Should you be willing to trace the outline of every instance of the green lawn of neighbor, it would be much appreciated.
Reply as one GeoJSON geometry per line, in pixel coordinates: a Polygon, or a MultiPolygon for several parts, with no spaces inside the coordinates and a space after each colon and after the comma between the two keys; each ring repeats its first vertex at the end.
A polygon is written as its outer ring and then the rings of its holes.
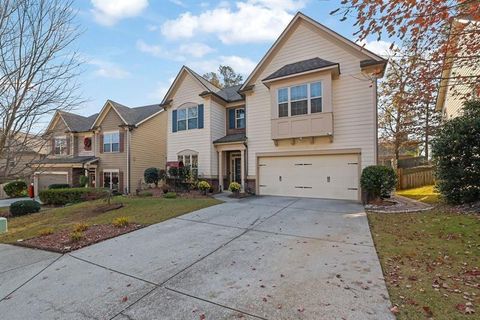
{"type": "Polygon", "coordinates": [[[427,186],[412,189],[402,190],[395,192],[399,195],[417,200],[430,204],[436,204],[440,202],[440,200],[439,193],[434,189],[436,188],[433,185],[427,186]]]}
{"type": "MultiPolygon", "coordinates": [[[[140,224],[149,225],[173,218],[196,210],[217,204],[222,202],[212,198],[200,198],[190,199],[184,198],[168,199],[152,197],[148,198],[139,198],[118,196],[113,198],[112,203],[122,202],[124,206],[119,209],[102,213],[95,212],[94,209],[100,205],[105,205],[105,200],[92,201],[80,203],[65,207],[45,209],[38,213],[28,215],[19,217],[8,218],[8,232],[4,234],[0,234],[0,243],[11,243],[15,242],[19,239],[26,239],[39,236],[43,230],[53,228],[54,232],[72,227],[78,223],[85,223],[89,225],[96,224],[110,224],[114,218],[121,217],[127,217],[130,222],[134,222],[140,224]]],[[[3,212],[9,208],[0,208],[3,212]]]]}

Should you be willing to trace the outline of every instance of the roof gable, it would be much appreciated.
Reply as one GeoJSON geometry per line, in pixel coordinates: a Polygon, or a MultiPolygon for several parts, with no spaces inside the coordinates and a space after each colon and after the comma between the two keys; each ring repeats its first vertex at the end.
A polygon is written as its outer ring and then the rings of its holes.
{"type": "Polygon", "coordinates": [[[60,113],[60,111],[56,111],[50,122],[47,127],[46,132],[49,132],[53,130],[56,125],[57,125],[58,121],[62,121],[66,127],[70,130],[70,128],[68,128],[68,125],[62,117],[60,113]]]}
{"type": "Polygon", "coordinates": [[[163,111],[163,106],[160,104],[156,104],[131,108],[123,105],[117,102],[108,99],[101,111],[91,125],[92,130],[96,126],[100,125],[105,118],[107,114],[113,110],[120,118],[124,125],[134,126],[138,125],[142,123],[147,119],[163,111]]]}
{"type": "Polygon", "coordinates": [[[364,57],[364,60],[372,60],[380,62],[385,62],[386,60],[361,46],[344,37],[323,25],[300,12],[298,12],[281,34],[254,69],[241,87],[239,91],[243,91],[250,87],[252,83],[260,73],[264,66],[266,64],[270,61],[296,29],[299,24],[303,22],[308,24],[321,33],[346,46],[349,47],[360,55],[364,57]]]}
{"type": "Polygon", "coordinates": [[[204,90],[208,92],[215,93],[220,90],[220,89],[198,74],[191,69],[183,65],[176,77],[166,94],[163,100],[162,99],[162,104],[167,104],[170,99],[172,95],[178,88],[181,84],[184,75],[189,75],[198,82],[198,83],[204,90]]]}

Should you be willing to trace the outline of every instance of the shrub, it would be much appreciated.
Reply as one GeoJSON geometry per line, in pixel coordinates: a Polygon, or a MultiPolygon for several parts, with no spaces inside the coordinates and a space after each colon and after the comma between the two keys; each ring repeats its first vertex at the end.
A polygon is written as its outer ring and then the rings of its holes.
{"type": "Polygon", "coordinates": [[[20,200],[22,201],[17,201],[11,204],[10,207],[10,213],[14,216],[18,216],[25,215],[31,213],[35,213],[40,211],[40,203],[34,200],[20,200]]]}
{"type": "Polygon", "coordinates": [[[82,232],[86,231],[89,227],[89,225],[85,223],[78,223],[74,225],[73,230],[73,231],[78,232],[82,232]]]}
{"type": "Polygon", "coordinates": [[[71,242],[77,242],[83,239],[84,237],[84,232],[74,231],[70,233],[70,238],[71,242]]]}
{"type": "Polygon", "coordinates": [[[198,189],[204,192],[205,193],[210,190],[211,186],[210,185],[207,181],[200,181],[198,184],[198,189]]]}
{"type": "Polygon", "coordinates": [[[168,193],[164,194],[164,198],[171,199],[175,199],[177,196],[178,195],[174,192],[166,192],[168,193]]]}
{"type": "Polygon", "coordinates": [[[17,180],[19,181],[13,181],[8,183],[4,186],[4,190],[7,195],[12,198],[17,197],[23,196],[27,189],[27,185],[25,181],[17,180]]]}
{"type": "Polygon", "coordinates": [[[40,236],[45,236],[50,235],[54,233],[54,229],[50,227],[51,228],[47,228],[40,230],[40,233],[39,231],[40,236]]]}
{"type": "Polygon", "coordinates": [[[361,185],[363,189],[367,192],[367,201],[373,199],[383,198],[388,197],[395,187],[397,182],[397,177],[394,169],[385,166],[376,165],[372,166],[369,166],[363,169],[361,177],[361,185]]]}
{"type": "Polygon", "coordinates": [[[463,115],[447,121],[444,124],[438,131],[432,143],[432,154],[433,160],[436,166],[436,172],[437,188],[441,194],[443,199],[450,203],[457,204],[474,202],[480,200],[480,159],[479,155],[480,149],[480,100],[469,101],[464,104],[463,115]]]}
{"type": "Polygon", "coordinates": [[[108,191],[98,188],[71,188],[67,189],[55,189],[41,190],[39,193],[39,197],[42,202],[47,205],[64,205],[70,203],[75,203],[88,200],[93,200],[102,198],[107,197],[108,191]]]}
{"type": "Polygon", "coordinates": [[[87,176],[83,175],[79,177],[79,183],[81,187],[83,187],[87,186],[89,182],[89,178],[87,176]]]}
{"type": "Polygon", "coordinates": [[[112,225],[118,228],[124,227],[128,226],[129,222],[129,219],[126,217],[119,217],[117,218],[116,218],[112,221],[112,225]]]}
{"type": "Polygon", "coordinates": [[[153,193],[149,191],[142,191],[138,193],[138,196],[141,197],[152,197],[153,195],[153,193]]]}
{"type": "Polygon", "coordinates": [[[53,189],[63,189],[70,188],[70,185],[68,184],[52,184],[48,186],[48,189],[52,190],[53,189]]]}
{"type": "Polygon", "coordinates": [[[239,192],[241,189],[241,185],[239,183],[235,182],[231,182],[229,186],[229,190],[233,192],[239,192]]]}
{"type": "Polygon", "coordinates": [[[165,175],[165,170],[159,170],[158,168],[150,167],[152,168],[147,168],[144,172],[144,178],[146,183],[154,183],[156,188],[157,187],[160,180],[164,179],[165,175]]]}

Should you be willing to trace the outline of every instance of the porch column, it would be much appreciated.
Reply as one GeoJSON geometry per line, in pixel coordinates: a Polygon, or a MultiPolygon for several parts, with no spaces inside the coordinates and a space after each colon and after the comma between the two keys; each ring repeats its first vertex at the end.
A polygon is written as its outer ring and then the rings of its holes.
{"type": "Polygon", "coordinates": [[[241,151],[241,189],[243,193],[245,190],[245,151],[243,148],[241,151]]]}
{"type": "Polygon", "coordinates": [[[219,191],[222,192],[223,190],[223,153],[220,149],[220,151],[218,151],[218,173],[219,187],[219,191]]]}

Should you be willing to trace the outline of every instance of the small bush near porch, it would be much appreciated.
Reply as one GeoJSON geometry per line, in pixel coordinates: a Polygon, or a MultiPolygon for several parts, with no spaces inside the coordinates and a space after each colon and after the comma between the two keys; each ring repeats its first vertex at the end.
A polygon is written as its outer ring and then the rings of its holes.
{"type": "MultiPolygon", "coordinates": [[[[9,232],[0,235],[0,243],[15,243],[20,239],[27,239],[41,236],[47,229],[49,235],[53,233],[66,232],[70,233],[78,224],[85,224],[89,226],[100,225],[111,225],[113,220],[117,218],[127,219],[130,223],[144,226],[160,222],[197,210],[220,203],[218,200],[211,198],[202,198],[198,199],[180,198],[175,199],[128,197],[119,196],[111,199],[113,204],[118,203],[123,205],[120,209],[103,212],[100,208],[106,205],[104,200],[99,200],[84,202],[65,207],[58,208],[46,209],[41,212],[19,217],[9,218],[9,232]]],[[[0,213],[5,212],[0,209],[0,213]]]]}

